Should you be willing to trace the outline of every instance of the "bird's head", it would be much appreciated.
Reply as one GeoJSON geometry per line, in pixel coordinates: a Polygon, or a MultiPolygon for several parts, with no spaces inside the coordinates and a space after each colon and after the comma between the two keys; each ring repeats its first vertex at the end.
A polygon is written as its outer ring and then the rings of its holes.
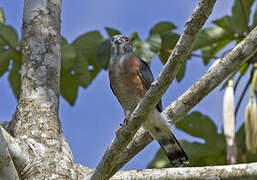
{"type": "Polygon", "coordinates": [[[128,37],[121,35],[116,35],[111,38],[111,47],[112,45],[111,51],[111,55],[114,56],[122,56],[126,54],[127,53],[132,53],[132,47],[130,39],[128,37]]]}

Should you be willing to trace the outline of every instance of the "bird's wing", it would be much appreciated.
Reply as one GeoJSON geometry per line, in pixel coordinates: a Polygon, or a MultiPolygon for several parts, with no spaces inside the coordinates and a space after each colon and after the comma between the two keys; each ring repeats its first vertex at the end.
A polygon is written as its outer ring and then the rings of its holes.
{"type": "MultiPolygon", "coordinates": [[[[138,58],[140,61],[139,74],[141,78],[145,84],[147,89],[149,89],[151,85],[151,84],[154,80],[153,74],[152,73],[149,67],[146,62],[141,59],[138,56],[138,58]]],[[[163,111],[162,110],[162,101],[160,100],[157,105],[158,106],[156,106],[159,112],[163,111]]]]}

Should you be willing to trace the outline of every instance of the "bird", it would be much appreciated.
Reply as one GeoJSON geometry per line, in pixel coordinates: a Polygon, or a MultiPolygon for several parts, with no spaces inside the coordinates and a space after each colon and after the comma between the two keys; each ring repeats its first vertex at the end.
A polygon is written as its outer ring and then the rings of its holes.
{"type": "MultiPolygon", "coordinates": [[[[112,91],[118,100],[122,107],[125,116],[124,123],[120,126],[125,126],[130,116],[133,112],[139,102],[144,96],[146,92],[150,87],[154,79],[153,75],[149,67],[146,62],[136,55],[133,51],[131,40],[127,37],[123,35],[115,35],[110,39],[111,47],[111,54],[108,68],[109,72],[110,87],[112,91]]],[[[161,114],[162,110],[162,101],[160,100],[156,106],[149,114],[147,118],[142,125],[145,130],[147,130],[154,139],[157,140],[164,152],[168,158],[172,166],[178,167],[189,163],[188,157],[185,152],[176,138],[173,134],[167,119],[161,114]]],[[[119,135],[119,129],[116,134],[119,135]]]]}

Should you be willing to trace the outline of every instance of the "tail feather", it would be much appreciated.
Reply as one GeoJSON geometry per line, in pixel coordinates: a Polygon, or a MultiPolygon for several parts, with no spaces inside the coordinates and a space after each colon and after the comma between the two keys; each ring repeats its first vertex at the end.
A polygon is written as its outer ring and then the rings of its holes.
{"type": "Polygon", "coordinates": [[[163,150],[168,158],[170,162],[173,166],[183,166],[184,164],[188,164],[189,162],[188,158],[186,154],[182,148],[178,141],[172,133],[171,132],[169,137],[165,136],[161,136],[156,138],[163,150]]]}
{"type": "Polygon", "coordinates": [[[170,162],[173,166],[182,166],[189,163],[188,157],[187,156],[180,144],[173,134],[171,130],[168,122],[165,117],[161,115],[161,113],[155,109],[149,115],[147,120],[143,123],[143,127],[148,131],[149,131],[152,136],[157,140],[167,156],[170,162]]]}

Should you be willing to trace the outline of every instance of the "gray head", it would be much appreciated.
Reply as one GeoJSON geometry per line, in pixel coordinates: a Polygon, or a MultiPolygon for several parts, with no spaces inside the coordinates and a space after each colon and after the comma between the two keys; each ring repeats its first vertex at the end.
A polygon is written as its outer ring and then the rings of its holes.
{"type": "Polygon", "coordinates": [[[111,56],[121,56],[126,54],[127,53],[131,53],[133,52],[130,39],[128,37],[121,35],[116,35],[111,38],[111,46],[112,44],[111,52],[111,56]]]}

